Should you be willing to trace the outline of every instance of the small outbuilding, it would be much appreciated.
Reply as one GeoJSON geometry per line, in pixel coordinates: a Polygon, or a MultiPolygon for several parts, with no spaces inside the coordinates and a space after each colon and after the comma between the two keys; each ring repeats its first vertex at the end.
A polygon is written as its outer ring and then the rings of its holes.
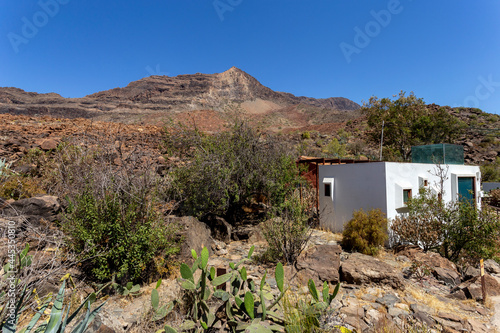
{"type": "Polygon", "coordinates": [[[442,199],[446,202],[457,200],[472,200],[479,208],[481,203],[481,175],[479,166],[467,166],[463,164],[463,147],[454,145],[433,145],[412,147],[412,156],[418,157],[420,163],[377,162],[349,163],[346,159],[333,164],[330,160],[326,160],[322,163],[318,160],[316,168],[317,178],[317,195],[320,220],[320,226],[336,232],[343,232],[344,224],[352,218],[354,211],[361,209],[366,211],[379,208],[390,220],[408,211],[406,204],[409,199],[417,195],[420,188],[426,188],[439,195],[442,182],[444,193],[442,199]]]}

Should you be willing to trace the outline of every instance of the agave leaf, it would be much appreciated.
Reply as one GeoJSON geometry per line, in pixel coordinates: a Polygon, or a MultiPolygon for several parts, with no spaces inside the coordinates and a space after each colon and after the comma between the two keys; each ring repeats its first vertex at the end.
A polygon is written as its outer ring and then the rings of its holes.
{"type": "Polygon", "coordinates": [[[254,311],[254,298],[251,292],[247,291],[245,294],[244,299],[244,303],[245,309],[247,313],[251,319],[254,319],[255,316],[254,311]]]}
{"type": "Polygon", "coordinates": [[[328,304],[331,304],[332,300],[336,297],[339,291],[340,287],[340,281],[336,286],[333,293],[330,295],[328,304]]]}
{"type": "Polygon", "coordinates": [[[261,280],[260,285],[260,291],[262,291],[264,287],[265,283],[265,281],[267,274],[267,270],[265,270],[265,272],[261,280]]]}
{"type": "Polygon", "coordinates": [[[240,274],[242,278],[244,281],[247,280],[247,271],[245,267],[244,267],[240,270],[240,274]]]}
{"type": "Polygon", "coordinates": [[[31,332],[31,331],[38,321],[44,312],[47,307],[48,307],[48,303],[47,303],[43,305],[42,306],[35,314],[30,321],[28,325],[24,328],[24,332],[27,333],[31,332]]]}
{"type": "Polygon", "coordinates": [[[252,245],[249,251],[247,258],[250,259],[255,249],[255,246],[252,245]]]}
{"type": "Polygon", "coordinates": [[[197,260],[198,258],[198,256],[195,250],[193,249],[191,249],[191,253],[194,260],[197,260]]]}
{"type": "Polygon", "coordinates": [[[182,263],[180,267],[181,277],[192,282],[193,283],[194,283],[194,279],[192,270],[187,264],[183,263],[182,263]]]}
{"type": "Polygon", "coordinates": [[[283,265],[280,263],[278,263],[275,270],[275,278],[278,288],[281,293],[283,293],[284,287],[284,272],[283,265]]]}
{"type": "Polygon", "coordinates": [[[63,311],[63,305],[65,286],[65,281],[63,281],[59,291],[53,303],[50,315],[49,321],[46,328],[45,333],[56,333],[59,329],[62,321],[63,311]]]}
{"type": "Polygon", "coordinates": [[[219,276],[213,279],[212,284],[215,288],[216,287],[225,283],[231,279],[232,273],[226,273],[226,274],[219,276]]]}
{"type": "Polygon", "coordinates": [[[209,252],[207,248],[205,247],[204,247],[201,252],[201,269],[205,269],[207,267],[209,256],[209,252]]]}
{"type": "Polygon", "coordinates": [[[179,328],[180,331],[186,331],[194,329],[196,327],[196,323],[195,322],[190,320],[187,320],[183,322],[179,328]]]}
{"type": "Polygon", "coordinates": [[[262,313],[262,320],[265,320],[267,315],[267,310],[265,302],[264,294],[261,290],[260,295],[260,297],[262,313]]]}
{"type": "MultiPolygon", "coordinates": [[[[20,298],[16,304],[14,313],[15,319],[13,320],[7,320],[2,328],[2,333],[16,333],[16,329],[18,321],[19,318],[22,311],[23,311],[23,307],[22,307],[24,299],[26,295],[26,287],[25,285],[21,294],[20,298]]],[[[7,307],[5,306],[2,312],[2,314],[7,311],[7,307]]]]}
{"type": "Polygon", "coordinates": [[[164,330],[165,333],[177,333],[177,331],[173,328],[167,325],[165,325],[164,330]]]}
{"type": "Polygon", "coordinates": [[[316,288],[316,286],[313,280],[311,279],[309,279],[308,284],[309,291],[314,300],[314,301],[318,302],[319,300],[318,292],[316,288]]]}
{"type": "Polygon", "coordinates": [[[72,332],[73,333],[84,333],[86,330],[89,324],[93,321],[95,317],[106,303],[105,301],[91,312],[90,311],[90,306],[88,309],[84,320],[80,322],[77,326],[72,332]]]}
{"type": "Polygon", "coordinates": [[[196,285],[191,281],[190,280],[187,280],[183,281],[181,285],[184,289],[189,290],[194,290],[196,289],[196,285]]]}
{"type": "Polygon", "coordinates": [[[327,281],[324,281],[323,285],[322,294],[323,302],[327,303],[328,305],[329,295],[329,287],[327,281]]]}
{"type": "Polygon", "coordinates": [[[78,314],[81,309],[85,306],[89,307],[90,309],[90,305],[94,303],[96,301],[97,297],[95,293],[93,293],[89,295],[85,300],[69,317],[67,321],[67,323],[70,323],[78,314]]]}
{"type": "Polygon", "coordinates": [[[68,306],[65,316],[63,312],[63,316],[61,326],[59,330],[57,331],[61,332],[64,332],[66,327],[66,324],[69,322],[67,321],[70,309],[70,306],[68,306]]]}
{"type": "Polygon", "coordinates": [[[158,310],[157,309],[159,305],[159,295],[157,290],[155,289],[153,289],[151,293],[151,304],[154,310],[158,310]]]}
{"type": "Polygon", "coordinates": [[[141,285],[137,284],[135,285],[129,290],[131,294],[132,293],[136,293],[140,291],[140,286],[141,285]]]}

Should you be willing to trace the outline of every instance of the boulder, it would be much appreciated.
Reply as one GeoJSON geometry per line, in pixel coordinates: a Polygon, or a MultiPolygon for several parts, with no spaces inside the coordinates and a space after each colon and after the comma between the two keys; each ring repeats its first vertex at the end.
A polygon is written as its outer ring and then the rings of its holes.
{"type": "Polygon", "coordinates": [[[480,276],[480,270],[472,266],[467,266],[467,267],[463,272],[463,277],[464,281],[466,281],[478,276],[480,276]]]}
{"type": "Polygon", "coordinates": [[[217,240],[222,241],[226,243],[230,243],[232,238],[232,226],[226,220],[221,217],[216,216],[212,216],[208,219],[207,223],[212,233],[212,237],[217,240]]]}
{"type": "Polygon", "coordinates": [[[303,252],[297,259],[296,268],[298,272],[299,279],[306,281],[313,279],[317,285],[321,285],[325,281],[333,283],[339,282],[340,253],[343,251],[339,245],[318,245],[303,252]]]}
{"type": "Polygon", "coordinates": [[[56,149],[59,143],[57,140],[53,139],[46,139],[40,143],[40,148],[45,151],[52,150],[56,149]]]}
{"type": "Polygon", "coordinates": [[[392,266],[370,256],[357,253],[352,253],[342,264],[340,270],[340,275],[341,281],[354,284],[361,285],[373,283],[378,284],[387,285],[395,289],[404,290],[403,276],[398,272],[396,272],[392,266]]]}
{"type": "Polygon", "coordinates": [[[180,230],[178,236],[183,238],[183,240],[178,258],[181,261],[189,264],[193,262],[191,251],[193,249],[199,254],[203,247],[207,247],[211,255],[212,253],[212,249],[215,244],[211,236],[211,232],[206,224],[191,216],[187,216],[183,217],[173,217],[172,220],[180,225],[180,230]]]}
{"type": "MultiPolygon", "coordinates": [[[[463,299],[463,295],[468,299],[473,299],[477,301],[482,300],[483,298],[482,294],[481,277],[476,277],[472,279],[462,283],[451,290],[451,297],[459,299],[463,299]]],[[[488,274],[484,274],[486,294],[489,296],[496,296],[500,295],[500,283],[499,279],[492,276],[488,274]]]]}
{"type": "Polygon", "coordinates": [[[484,261],[484,267],[485,271],[491,274],[500,274],[500,266],[496,261],[492,259],[487,259],[489,260],[484,261]]]}
{"type": "Polygon", "coordinates": [[[420,263],[428,267],[432,272],[435,278],[448,284],[454,286],[460,283],[460,276],[457,269],[456,265],[447,259],[443,257],[437,253],[433,252],[425,252],[419,247],[412,246],[410,247],[405,247],[402,251],[398,252],[398,255],[403,255],[411,259],[412,261],[420,263]]]}
{"type": "Polygon", "coordinates": [[[54,196],[45,195],[36,197],[18,200],[14,202],[8,206],[3,208],[1,212],[3,216],[16,216],[20,215],[29,216],[33,216],[43,218],[48,221],[52,221],[56,220],[57,216],[61,209],[58,197],[54,196]]]}

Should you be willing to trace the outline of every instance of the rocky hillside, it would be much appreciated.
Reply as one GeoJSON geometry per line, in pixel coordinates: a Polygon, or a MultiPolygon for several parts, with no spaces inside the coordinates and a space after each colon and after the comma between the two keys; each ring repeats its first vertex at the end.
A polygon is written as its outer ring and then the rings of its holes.
{"type": "Polygon", "coordinates": [[[267,127],[274,129],[281,128],[295,128],[323,122],[345,121],[360,116],[357,110],[361,107],[351,100],[340,97],[321,99],[295,96],[289,93],[277,92],[261,84],[252,76],[237,68],[233,67],[223,73],[182,75],[174,77],[162,76],[153,76],[132,82],[124,88],[117,88],[92,94],[82,98],[64,98],[55,93],[43,94],[28,92],[15,88],[0,88],[0,113],[8,113],[20,115],[48,115],[69,118],[91,118],[99,120],[133,123],[141,122],[153,124],[160,124],[170,118],[187,118],[191,111],[196,111],[194,116],[201,123],[207,122],[204,117],[212,117],[212,121],[220,121],[228,111],[238,111],[248,118],[263,120],[267,127]]]}

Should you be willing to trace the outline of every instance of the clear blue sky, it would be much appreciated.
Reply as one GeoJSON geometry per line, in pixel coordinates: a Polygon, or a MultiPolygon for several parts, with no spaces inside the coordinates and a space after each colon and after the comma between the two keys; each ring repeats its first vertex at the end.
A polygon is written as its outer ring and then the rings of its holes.
{"type": "Polygon", "coordinates": [[[476,106],[489,113],[500,113],[500,0],[471,1],[387,0],[215,0],[108,1],[86,0],[3,0],[0,5],[0,86],[12,86],[41,93],[56,92],[65,97],[79,97],[102,90],[125,86],[130,82],[152,74],[176,75],[180,74],[221,72],[233,66],[241,68],[272,89],[317,98],[343,96],[360,103],[372,96],[389,97],[401,91],[412,91],[428,103],[456,106],[476,106]]]}

